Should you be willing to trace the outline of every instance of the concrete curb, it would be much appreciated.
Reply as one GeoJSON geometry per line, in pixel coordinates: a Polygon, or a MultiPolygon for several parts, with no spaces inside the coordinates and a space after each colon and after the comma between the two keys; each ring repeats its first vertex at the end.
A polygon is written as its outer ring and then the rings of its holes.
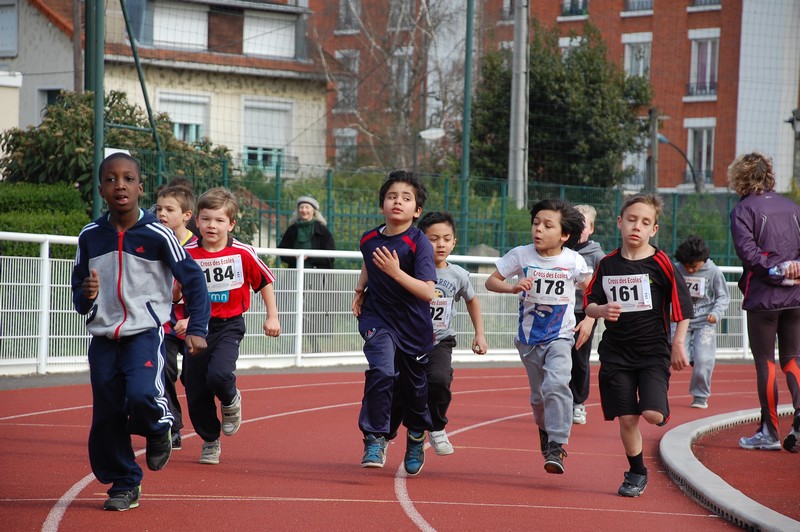
{"type": "MultiPolygon", "coordinates": [[[[661,458],[670,476],[679,486],[685,492],[700,504],[736,525],[751,530],[777,531],[800,530],[800,522],[796,521],[754,501],[727,483],[720,477],[708,469],[696,458],[691,449],[692,443],[700,437],[716,430],[729,428],[740,424],[756,422],[760,419],[760,409],[754,409],[726,413],[701,419],[681,425],[667,432],[661,440],[659,450],[661,458]]],[[[791,406],[781,406],[778,411],[779,415],[792,415],[794,411],[791,406]]]]}

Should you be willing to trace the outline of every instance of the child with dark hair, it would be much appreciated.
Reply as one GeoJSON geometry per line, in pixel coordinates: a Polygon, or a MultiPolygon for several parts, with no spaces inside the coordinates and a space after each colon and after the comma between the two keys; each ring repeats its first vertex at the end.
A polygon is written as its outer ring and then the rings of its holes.
{"type": "Polygon", "coordinates": [[[691,319],[686,337],[686,350],[689,356],[689,361],[693,368],[689,389],[693,398],[691,408],[707,409],[711,389],[710,385],[712,373],[715,365],[716,347],[716,325],[721,319],[729,305],[729,296],[724,275],[709,257],[710,251],[703,239],[697,236],[690,236],[676,248],[675,257],[677,261],[676,268],[684,276],[693,304],[694,318],[691,319]]]}
{"type": "MultiPolygon", "coordinates": [[[[453,379],[452,353],[456,345],[456,333],[452,325],[456,314],[455,304],[463,298],[475,332],[471,345],[472,351],[481,356],[488,351],[479,301],[469,278],[469,272],[463,268],[447,261],[457,242],[455,224],[452,216],[446,212],[429,212],[422,217],[417,224],[418,229],[423,232],[433,246],[437,280],[434,297],[429,304],[435,339],[435,345],[428,355],[426,370],[428,382],[428,403],[432,424],[429,439],[437,455],[449,455],[455,451],[444,429],[448,422],[447,414],[452,398],[450,387],[453,379]]],[[[393,415],[393,431],[398,422],[393,415]]]]}
{"type": "Polygon", "coordinates": [[[409,475],[417,475],[423,468],[425,433],[432,426],[427,404],[428,392],[425,368],[434,338],[430,312],[430,302],[433,298],[436,279],[432,245],[427,237],[412,224],[420,215],[427,197],[425,185],[416,174],[403,171],[392,171],[380,189],[379,200],[385,223],[364,233],[359,243],[364,261],[355,289],[352,310],[359,322],[359,332],[365,341],[364,353],[370,368],[365,373],[365,385],[358,425],[363,435],[364,450],[361,467],[380,468],[385,464],[388,439],[394,436],[390,427],[394,393],[396,388],[402,398],[402,422],[408,429],[404,468],[409,475]]]}
{"type": "Polygon", "coordinates": [[[573,399],[570,387],[575,320],[574,310],[576,287],[588,281],[591,271],[580,254],[569,248],[578,242],[584,227],[584,216],[568,202],[560,199],[546,199],[537,203],[531,210],[532,234],[533,243],[512,249],[496,263],[496,270],[486,281],[485,287],[492,292],[518,294],[520,302],[518,332],[514,341],[526,370],[531,390],[530,401],[535,421],[538,426],[542,452],[545,459],[544,469],[549,473],[560,474],[564,472],[563,460],[567,454],[562,447],[568,443],[572,425],[573,399]],[[515,284],[506,283],[506,279],[514,276],[518,278],[515,284]]]}

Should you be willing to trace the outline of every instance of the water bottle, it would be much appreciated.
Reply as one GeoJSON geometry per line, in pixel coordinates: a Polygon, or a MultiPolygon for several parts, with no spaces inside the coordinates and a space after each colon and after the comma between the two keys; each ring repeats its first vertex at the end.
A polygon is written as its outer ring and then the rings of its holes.
{"type": "Polygon", "coordinates": [[[783,278],[781,284],[783,285],[792,286],[796,284],[794,279],[786,279],[785,276],[788,269],[793,261],[785,261],[771,268],[770,268],[768,272],[769,276],[776,279],[783,278]]]}

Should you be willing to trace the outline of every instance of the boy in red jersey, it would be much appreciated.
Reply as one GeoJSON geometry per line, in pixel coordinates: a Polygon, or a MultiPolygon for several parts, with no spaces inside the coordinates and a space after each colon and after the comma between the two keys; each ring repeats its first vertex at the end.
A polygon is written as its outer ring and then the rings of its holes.
{"type": "Polygon", "coordinates": [[[183,373],[189,414],[196,432],[204,439],[199,463],[218,464],[221,451],[219,437],[220,431],[229,437],[237,432],[241,423],[241,395],[236,386],[235,370],[239,352],[239,345],[245,334],[245,323],[242,315],[250,306],[250,289],[260,294],[267,310],[267,317],[263,325],[266,336],[278,337],[281,333],[273,284],[275,277],[268,267],[258,258],[253,247],[240,242],[229,235],[236,223],[238,205],[232,192],[220,187],[211,189],[199,198],[197,206],[197,223],[201,236],[197,241],[186,246],[187,252],[193,257],[205,274],[211,305],[211,317],[208,328],[208,349],[200,355],[187,357],[184,361],[183,373]],[[215,398],[219,399],[221,405],[222,421],[218,418],[215,398]]]}
{"type": "Polygon", "coordinates": [[[616,221],[623,240],[622,246],[601,260],[585,293],[585,312],[588,317],[606,319],[606,329],[598,348],[601,365],[599,383],[603,413],[606,420],[618,419],[621,437],[630,468],[624,475],[624,480],[617,493],[622,496],[637,497],[643,493],[647,484],[647,470],[644,466],[639,418],[643,417],[649,423],[663,426],[669,418],[668,392],[670,369],[680,370],[688,366],[685,350],[685,338],[693,311],[692,300],[683,278],[664,252],[651,245],[649,241],[658,231],[657,220],[662,208],[662,202],[656,195],[638,194],[627,198],[616,221]],[[670,316],[678,324],[670,347],[670,316]]]}
{"type": "MultiPolygon", "coordinates": [[[[181,300],[173,304],[169,322],[164,325],[166,352],[164,374],[165,372],[165,394],[169,401],[169,406],[174,418],[172,430],[172,450],[178,450],[182,449],[182,438],[180,430],[184,427],[182,419],[182,409],[177,396],[176,383],[179,375],[177,359],[178,352],[185,357],[185,337],[188,321],[186,314],[185,303],[181,300]]],[[[193,214],[195,197],[191,189],[181,186],[169,186],[160,190],[157,195],[156,216],[161,223],[173,231],[181,246],[185,246],[190,243],[196,241],[197,237],[188,229],[187,225],[193,214]]]]}

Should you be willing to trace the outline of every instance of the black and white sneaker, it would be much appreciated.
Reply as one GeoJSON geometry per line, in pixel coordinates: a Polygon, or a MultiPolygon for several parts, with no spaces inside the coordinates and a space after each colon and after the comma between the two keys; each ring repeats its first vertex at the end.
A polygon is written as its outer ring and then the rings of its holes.
{"type": "Polygon", "coordinates": [[[550,441],[547,445],[544,455],[545,459],[544,468],[546,472],[553,474],[563,474],[565,470],[563,460],[567,455],[561,444],[556,442],[550,441]]]}
{"type": "Polygon", "coordinates": [[[103,510],[114,511],[125,511],[139,506],[139,499],[141,492],[141,487],[137,486],[131,490],[127,491],[112,493],[103,505],[103,510]]]}
{"type": "Polygon", "coordinates": [[[153,471],[159,471],[165,467],[170,458],[172,449],[172,437],[170,429],[161,436],[148,437],[146,445],[146,462],[149,469],[153,471]]]}
{"type": "Polygon", "coordinates": [[[639,497],[644,492],[647,485],[647,474],[643,475],[630,472],[624,472],[624,480],[618,491],[618,495],[626,497],[639,497]]]}

